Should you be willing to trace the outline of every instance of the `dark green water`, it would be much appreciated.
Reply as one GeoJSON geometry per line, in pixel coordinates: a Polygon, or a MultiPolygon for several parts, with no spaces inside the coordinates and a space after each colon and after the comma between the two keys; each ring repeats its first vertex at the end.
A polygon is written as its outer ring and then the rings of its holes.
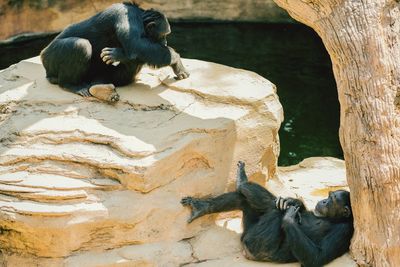
{"type": "MultiPolygon", "coordinates": [[[[335,82],[331,68],[331,63],[328,55],[319,37],[310,28],[300,25],[242,24],[220,24],[197,23],[193,24],[176,24],[172,25],[173,32],[168,40],[170,46],[174,47],[183,57],[200,59],[249,70],[256,72],[277,85],[279,97],[284,109],[285,119],[280,129],[281,153],[279,160],[279,165],[290,165],[295,164],[305,158],[313,156],[332,156],[342,158],[343,154],[338,139],[339,115],[339,106],[335,82]]],[[[22,59],[34,56],[53,38],[48,37],[19,43],[0,45],[0,70],[22,59]]]]}

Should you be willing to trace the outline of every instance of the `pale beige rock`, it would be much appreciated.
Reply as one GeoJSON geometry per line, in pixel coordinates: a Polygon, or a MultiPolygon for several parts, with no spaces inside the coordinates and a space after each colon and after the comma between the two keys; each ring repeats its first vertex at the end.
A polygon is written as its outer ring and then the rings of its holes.
{"type": "MultiPolygon", "coordinates": [[[[9,266],[32,266],[38,264],[45,266],[89,266],[175,266],[196,261],[196,257],[207,257],[209,251],[200,249],[194,252],[191,244],[206,244],[211,237],[207,232],[188,240],[214,223],[210,215],[187,226],[188,210],[180,205],[180,199],[187,195],[203,196],[220,194],[232,183],[238,159],[246,161],[250,175],[270,179],[276,174],[276,165],[279,146],[277,132],[283,117],[275,86],[255,73],[206,62],[185,59],[183,63],[191,73],[191,78],[175,82],[171,68],[157,70],[143,69],[135,85],[116,88],[122,99],[113,106],[91,98],[85,99],[48,83],[38,57],[20,63],[0,72],[0,226],[3,230],[0,240],[3,256],[3,263],[9,266]]],[[[229,247],[217,253],[228,255],[240,248],[236,237],[217,230],[221,240],[230,240],[229,247]]]]}
{"type": "Polygon", "coordinates": [[[267,185],[268,189],[278,195],[299,197],[306,196],[303,198],[306,208],[313,209],[318,201],[328,196],[329,191],[339,190],[340,189],[349,190],[347,185],[345,165],[343,160],[327,157],[314,157],[312,158],[308,158],[299,163],[299,164],[287,167],[279,167],[279,171],[278,180],[271,180],[267,185]],[[284,185],[283,188],[278,185],[284,185]]]}
{"type": "MultiPolygon", "coordinates": [[[[282,264],[266,262],[260,262],[250,261],[246,259],[239,253],[226,257],[215,259],[208,260],[197,264],[196,263],[186,265],[189,267],[216,267],[214,266],[223,267],[300,267],[300,264],[296,263],[292,263],[282,264]]],[[[329,267],[356,267],[357,265],[350,258],[348,254],[346,254],[330,263],[324,266],[329,267]]]]}
{"type": "Polygon", "coordinates": [[[169,242],[138,245],[130,245],[104,252],[84,252],[77,256],[72,256],[65,261],[65,266],[68,267],[83,266],[87,267],[110,266],[155,266],[172,267],[179,266],[182,264],[193,261],[192,252],[192,248],[188,242],[183,241],[179,242],[169,242]]]}
{"type": "Polygon", "coordinates": [[[220,226],[214,226],[204,232],[200,233],[190,241],[193,248],[193,257],[199,261],[217,259],[225,257],[232,257],[233,254],[241,253],[240,237],[236,232],[220,226]]]}

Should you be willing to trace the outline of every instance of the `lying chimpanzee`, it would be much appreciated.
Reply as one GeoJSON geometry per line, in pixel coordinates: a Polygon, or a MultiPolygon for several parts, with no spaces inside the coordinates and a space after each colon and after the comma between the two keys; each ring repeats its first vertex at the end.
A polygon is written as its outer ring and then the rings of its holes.
{"type": "Polygon", "coordinates": [[[187,197],[182,199],[181,204],[190,207],[192,211],[189,223],[195,219],[206,214],[235,210],[243,210],[243,232],[241,239],[246,257],[251,260],[281,262],[292,262],[299,261],[304,267],[321,266],[344,254],[348,250],[353,232],[353,221],[350,203],[349,192],[342,190],[330,192],[328,198],[318,202],[314,212],[307,211],[300,200],[291,198],[277,198],[264,188],[257,184],[248,182],[243,163],[239,161],[237,175],[237,188],[235,192],[226,193],[214,198],[202,199],[187,197]]]}
{"type": "Polygon", "coordinates": [[[171,66],[178,79],[183,79],[189,76],[181,62],[179,54],[167,46],[166,37],[171,31],[170,26],[164,14],[154,10],[144,10],[131,3],[116,4],[86,20],[68,27],[55,38],[41,53],[41,58],[46,71],[47,78],[51,83],[58,84],[62,87],[83,96],[93,96],[106,101],[118,101],[119,97],[115,90],[115,86],[122,86],[131,83],[144,64],[148,64],[154,67],[171,66]]]}

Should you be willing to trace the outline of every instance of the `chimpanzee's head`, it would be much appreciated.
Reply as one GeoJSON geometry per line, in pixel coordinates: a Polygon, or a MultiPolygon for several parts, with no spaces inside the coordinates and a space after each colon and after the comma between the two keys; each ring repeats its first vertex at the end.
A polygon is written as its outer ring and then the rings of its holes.
{"type": "Polygon", "coordinates": [[[167,35],[171,33],[171,30],[170,25],[165,15],[162,13],[153,9],[148,9],[150,10],[145,10],[142,17],[143,17],[143,21],[146,33],[146,35],[150,40],[154,42],[159,43],[165,46],[167,45],[167,41],[166,39],[167,35]]]}
{"type": "Polygon", "coordinates": [[[329,192],[329,197],[318,202],[316,206],[314,211],[314,215],[318,217],[326,217],[332,219],[338,220],[343,219],[352,219],[352,214],[350,202],[350,192],[343,190],[336,190],[338,191],[329,192]]]}

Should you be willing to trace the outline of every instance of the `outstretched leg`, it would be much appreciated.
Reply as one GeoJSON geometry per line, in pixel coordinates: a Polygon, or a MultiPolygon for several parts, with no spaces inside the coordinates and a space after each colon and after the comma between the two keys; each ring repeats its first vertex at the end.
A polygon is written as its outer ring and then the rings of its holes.
{"type": "Polygon", "coordinates": [[[242,210],[243,214],[242,221],[244,232],[248,231],[253,225],[257,223],[261,214],[250,207],[243,196],[237,192],[229,192],[231,193],[226,193],[214,198],[201,199],[197,198],[190,197],[186,197],[181,200],[181,205],[187,206],[191,208],[191,214],[188,223],[190,223],[194,220],[204,215],[214,213],[230,211],[237,210],[242,210]]]}
{"type": "Polygon", "coordinates": [[[114,84],[102,84],[99,82],[88,81],[87,78],[91,63],[92,51],[92,47],[89,41],[86,39],[74,37],[66,38],[56,39],[47,46],[41,53],[41,58],[46,71],[46,76],[50,83],[58,84],[63,88],[83,96],[93,96],[102,100],[114,102],[118,101],[119,97],[115,90],[114,84]]]}
{"type": "Polygon", "coordinates": [[[244,203],[244,198],[237,192],[226,193],[221,195],[214,198],[205,198],[203,199],[190,197],[186,197],[181,200],[181,204],[185,206],[189,206],[191,209],[191,215],[188,221],[190,223],[195,219],[207,214],[222,212],[236,210],[242,210],[244,203]]]}
{"type": "Polygon", "coordinates": [[[238,165],[237,174],[237,192],[226,193],[214,198],[210,198],[202,199],[190,197],[183,198],[181,202],[183,206],[188,206],[192,208],[191,216],[188,221],[189,222],[206,214],[236,210],[243,210],[243,223],[245,230],[258,221],[258,219],[262,214],[276,209],[275,204],[275,196],[264,188],[257,184],[248,182],[248,179],[245,170],[245,164],[239,160],[238,165]]]}

